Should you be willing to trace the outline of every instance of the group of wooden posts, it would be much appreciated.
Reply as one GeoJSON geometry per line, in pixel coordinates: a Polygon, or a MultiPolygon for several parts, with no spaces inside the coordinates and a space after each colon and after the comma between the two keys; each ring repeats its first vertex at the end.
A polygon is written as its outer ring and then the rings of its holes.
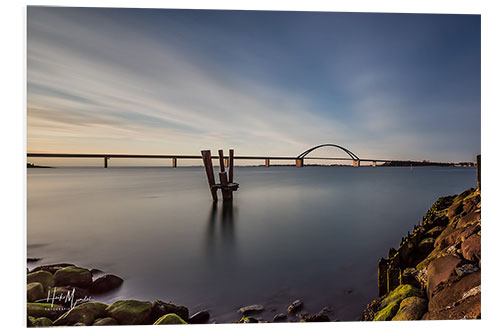
{"type": "Polygon", "coordinates": [[[223,150],[218,150],[220,168],[219,175],[220,183],[216,183],[213,169],[211,151],[209,150],[205,150],[201,151],[202,158],[204,165],[211,194],[214,202],[218,200],[217,190],[221,188],[222,196],[224,201],[232,201],[233,197],[233,191],[237,191],[239,184],[234,182],[234,149],[229,149],[229,159],[224,159],[223,150]],[[228,169],[228,174],[225,170],[226,166],[228,169]]]}

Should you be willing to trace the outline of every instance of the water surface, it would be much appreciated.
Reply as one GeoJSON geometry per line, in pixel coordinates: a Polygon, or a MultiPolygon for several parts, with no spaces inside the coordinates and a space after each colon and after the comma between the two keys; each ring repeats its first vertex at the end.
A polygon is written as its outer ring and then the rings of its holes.
{"type": "Polygon", "coordinates": [[[96,299],[109,303],[117,299],[164,300],[189,306],[191,313],[208,308],[216,322],[229,322],[240,318],[236,311],[241,306],[257,303],[265,305],[266,311],[256,316],[269,320],[297,298],[304,300],[306,312],[314,313],[327,306],[333,310],[332,320],[360,320],[365,304],[377,296],[377,263],[390,247],[397,247],[401,239],[421,218],[438,197],[458,193],[475,186],[475,168],[415,167],[411,172],[409,168],[331,167],[235,167],[235,180],[241,184],[232,205],[212,204],[204,170],[198,167],[172,168],[117,167],[113,168],[71,168],[27,169],[28,257],[40,257],[44,259],[28,266],[67,262],[116,274],[124,278],[122,287],[96,299]]]}

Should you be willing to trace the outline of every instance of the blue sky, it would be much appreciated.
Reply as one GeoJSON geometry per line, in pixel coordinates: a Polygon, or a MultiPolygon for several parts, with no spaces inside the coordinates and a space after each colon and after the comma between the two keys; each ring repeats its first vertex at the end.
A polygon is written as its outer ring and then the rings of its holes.
{"type": "Polygon", "coordinates": [[[323,143],[334,143],[346,147],[362,158],[428,159],[442,161],[474,160],[475,155],[480,153],[480,39],[480,15],[391,14],[303,12],[225,11],[28,7],[27,76],[27,152],[42,152],[198,154],[201,149],[235,148],[237,155],[297,155],[309,147],[323,143]]]}

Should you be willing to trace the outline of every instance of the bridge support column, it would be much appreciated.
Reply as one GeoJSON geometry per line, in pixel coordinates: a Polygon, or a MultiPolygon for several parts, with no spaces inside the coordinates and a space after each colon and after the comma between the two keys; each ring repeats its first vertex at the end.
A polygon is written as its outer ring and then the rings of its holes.
{"type": "Polygon", "coordinates": [[[376,161],[372,161],[372,167],[376,167],[376,161]]]}
{"type": "Polygon", "coordinates": [[[172,167],[175,168],[177,167],[177,158],[172,158],[172,167]]]}
{"type": "Polygon", "coordinates": [[[104,168],[108,168],[108,160],[109,158],[108,157],[104,157],[104,168]]]}
{"type": "Polygon", "coordinates": [[[359,167],[360,163],[360,161],[358,160],[353,160],[353,167],[359,167]]]}
{"type": "Polygon", "coordinates": [[[304,160],[302,159],[296,159],[296,167],[303,167],[304,165],[304,160]]]}
{"type": "Polygon", "coordinates": [[[271,160],[267,159],[265,161],[265,166],[267,169],[270,165],[270,161],[271,160]]]}

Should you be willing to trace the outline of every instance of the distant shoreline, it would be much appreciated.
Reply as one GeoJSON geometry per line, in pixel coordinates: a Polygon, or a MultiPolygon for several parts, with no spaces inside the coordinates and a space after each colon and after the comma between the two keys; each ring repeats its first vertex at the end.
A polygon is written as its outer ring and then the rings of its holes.
{"type": "Polygon", "coordinates": [[[32,163],[27,163],[27,168],[54,168],[49,166],[44,166],[36,165],[32,163]]]}

